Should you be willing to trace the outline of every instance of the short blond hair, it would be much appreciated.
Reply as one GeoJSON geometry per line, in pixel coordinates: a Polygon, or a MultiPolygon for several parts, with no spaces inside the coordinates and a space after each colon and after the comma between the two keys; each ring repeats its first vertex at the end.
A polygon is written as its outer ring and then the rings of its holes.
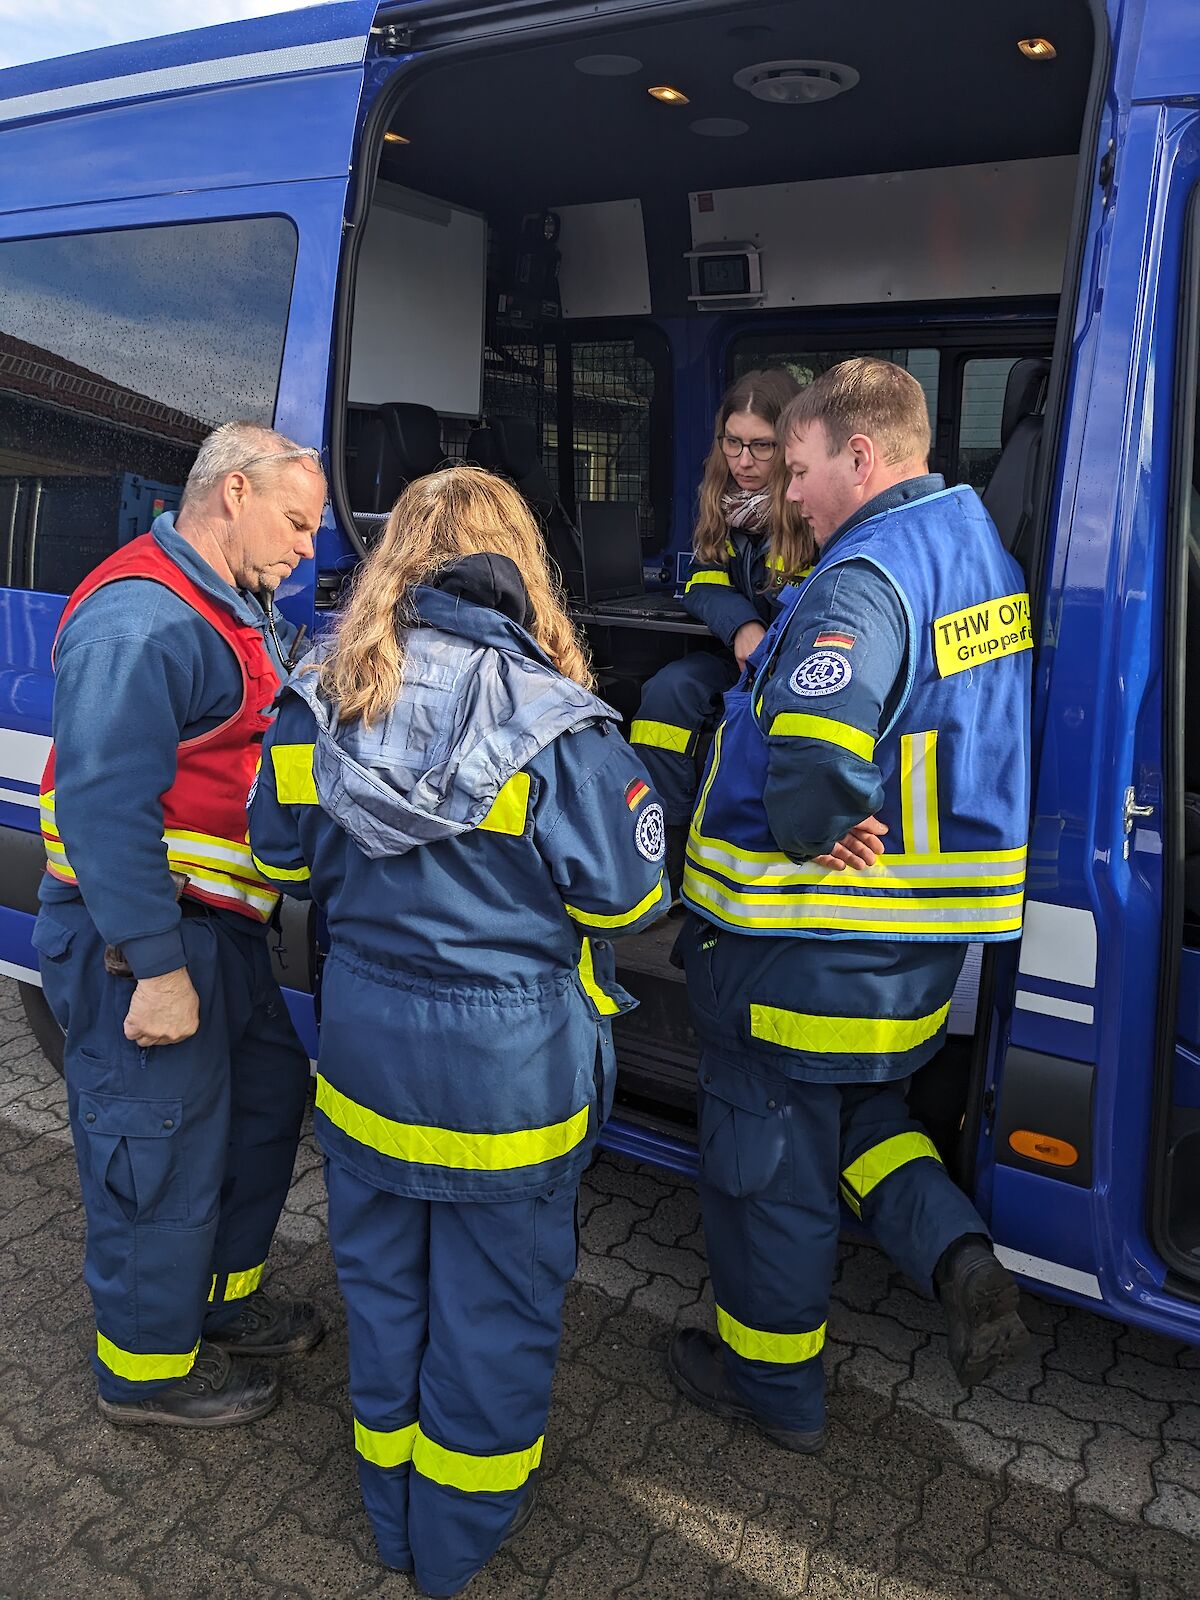
{"type": "Polygon", "coordinates": [[[830,455],[837,455],[854,435],[865,435],[875,443],[886,463],[892,465],[917,458],[928,459],[931,443],[931,431],[925,394],[917,380],[901,366],[879,358],[863,356],[841,362],[826,371],[792,400],[779,418],[779,436],[785,446],[791,434],[817,421],[825,427],[830,455]]]}

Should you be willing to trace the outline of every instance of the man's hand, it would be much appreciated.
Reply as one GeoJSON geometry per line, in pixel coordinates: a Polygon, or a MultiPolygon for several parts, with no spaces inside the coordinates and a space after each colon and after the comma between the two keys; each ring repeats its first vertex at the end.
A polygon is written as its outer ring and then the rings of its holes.
{"type": "Polygon", "coordinates": [[[848,867],[857,871],[869,868],[884,851],[882,839],[889,829],[873,816],[850,829],[829,853],[813,858],[817,864],[828,870],[843,872],[848,867]]]}
{"type": "Polygon", "coordinates": [[[762,624],[756,621],[749,621],[739,627],[731,641],[739,671],[744,671],[747,660],[765,636],[766,630],[762,624]]]}
{"type": "Polygon", "coordinates": [[[185,966],[169,973],[137,981],[124,1025],[125,1036],[142,1048],[174,1044],[183,1041],[196,1033],[199,1023],[199,999],[185,966]]]}

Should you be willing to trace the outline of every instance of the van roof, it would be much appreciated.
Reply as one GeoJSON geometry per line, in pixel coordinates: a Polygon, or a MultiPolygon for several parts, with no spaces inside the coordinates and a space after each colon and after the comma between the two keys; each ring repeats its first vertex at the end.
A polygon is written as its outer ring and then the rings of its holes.
{"type": "Polygon", "coordinates": [[[67,55],[0,70],[0,124],[128,99],[154,97],[208,84],[271,76],[361,61],[377,7],[376,0],[339,0],[296,10],[67,55]]]}

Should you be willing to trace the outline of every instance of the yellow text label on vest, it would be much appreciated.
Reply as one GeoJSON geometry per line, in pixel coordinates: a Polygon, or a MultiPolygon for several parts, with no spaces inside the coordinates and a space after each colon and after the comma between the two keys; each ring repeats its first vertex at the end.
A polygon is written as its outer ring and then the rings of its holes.
{"type": "Polygon", "coordinates": [[[1028,594],[1014,594],[984,602],[938,618],[933,625],[933,646],[938,673],[943,678],[1033,647],[1028,594]]]}

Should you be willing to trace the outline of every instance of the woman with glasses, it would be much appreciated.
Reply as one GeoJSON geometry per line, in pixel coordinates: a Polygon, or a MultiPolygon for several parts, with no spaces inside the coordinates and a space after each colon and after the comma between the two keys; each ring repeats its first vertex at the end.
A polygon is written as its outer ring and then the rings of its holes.
{"type": "Polygon", "coordinates": [[[691,615],[705,624],[725,649],[697,651],[667,664],[644,685],[641,705],[630,736],[663,802],[667,826],[667,871],[675,892],[682,876],[686,831],[696,796],[698,745],[719,719],[723,695],[735,682],[774,614],[777,591],[811,565],[814,546],[804,518],[785,499],[786,482],[775,430],[779,415],[800,389],[786,369],[749,371],[729,388],[716,415],[713,439],[699,493],[699,515],[693,537],[693,556],[685,586],[684,603],[691,615]]]}
{"type": "Polygon", "coordinates": [[[609,1019],[634,1003],[615,983],[611,938],[641,929],[664,910],[662,812],[609,707],[591,693],[591,671],[547,573],[540,532],[517,490],[477,468],[455,467],[415,480],[398,500],[333,634],[290,679],[264,753],[249,820],[256,865],[286,893],[316,900],[329,924],[314,1123],[326,1160],[330,1236],[347,1313],[351,1399],[360,1486],[383,1562],[414,1573],[420,1594],[455,1595],[529,1517],[543,1443],[565,1286],[575,1269],[577,1183],[612,1101],[614,1065],[609,1019]]]}

